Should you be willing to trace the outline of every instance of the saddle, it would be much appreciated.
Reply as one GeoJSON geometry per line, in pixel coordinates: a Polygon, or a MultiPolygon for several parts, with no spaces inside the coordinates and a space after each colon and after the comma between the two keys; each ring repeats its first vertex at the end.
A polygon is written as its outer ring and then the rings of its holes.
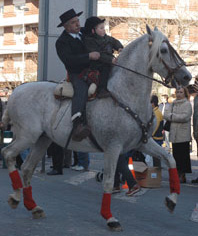
{"type": "MultiPolygon", "coordinates": [[[[100,74],[98,70],[93,70],[89,68],[85,68],[79,75],[79,79],[81,79],[85,81],[88,85],[89,86],[88,93],[88,100],[91,100],[95,98],[96,96],[96,92],[97,86],[99,82],[99,74],[100,74]]],[[[67,79],[60,82],[55,89],[54,94],[56,99],[72,98],[74,93],[73,87],[71,82],[70,81],[69,75],[67,75],[67,79]]]]}
{"type": "MultiPolygon", "coordinates": [[[[55,98],[60,100],[68,98],[72,98],[74,94],[74,90],[71,82],[67,81],[68,80],[64,80],[60,82],[56,87],[54,91],[54,94],[55,98]]],[[[94,99],[96,95],[96,91],[97,87],[95,83],[91,83],[88,90],[88,94],[89,100],[90,100],[94,99]]]]}

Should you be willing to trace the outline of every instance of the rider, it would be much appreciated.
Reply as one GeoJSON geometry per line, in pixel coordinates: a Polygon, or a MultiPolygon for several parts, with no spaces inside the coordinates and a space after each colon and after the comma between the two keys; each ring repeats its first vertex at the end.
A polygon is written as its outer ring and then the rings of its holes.
{"type": "Polygon", "coordinates": [[[113,50],[117,50],[119,54],[122,50],[124,46],[116,39],[107,35],[106,34],[104,24],[105,19],[101,19],[95,16],[88,18],[85,23],[85,27],[83,28],[84,36],[84,40],[87,51],[90,52],[96,51],[100,53],[100,59],[96,61],[92,61],[90,64],[90,69],[97,70],[99,70],[100,74],[100,77],[98,91],[98,97],[101,98],[107,97],[111,94],[107,91],[107,83],[111,69],[111,63],[115,64],[116,63],[116,59],[113,55],[113,50]]]}
{"type": "Polygon", "coordinates": [[[85,114],[86,116],[86,103],[88,96],[88,84],[83,80],[79,76],[82,71],[87,67],[88,68],[91,60],[98,60],[100,57],[100,53],[95,51],[87,53],[81,38],[82,34],[80,31],[80,25],[78,17],[84,12],[76,13],[73,8],[63,13],[60,17],[61,23],[57,27],[63,26],[64,30],[61,35],[56,42],[56,47],[57,53],[60,59],[63,63],[68,73],[69,78],[73,86],[74,90],[74,95],[72,99],[72,119],[74,130],[73,134],[72,139],[76,141],[80,141],[88,136],[90,132],[90,128],[86,123],[85,114]]]}

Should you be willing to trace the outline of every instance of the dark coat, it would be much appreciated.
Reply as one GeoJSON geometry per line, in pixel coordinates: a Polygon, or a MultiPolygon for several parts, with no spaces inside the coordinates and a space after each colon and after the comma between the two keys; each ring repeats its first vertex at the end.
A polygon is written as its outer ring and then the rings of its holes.
{"type": "Polygon", "coordinates": [[[113,57],[113,52],[114,50],[118,51],[118,49],[123,48],[123,46],[120,42],[120,41],[110,36],[106,35],[103,37],[100,36],[96,34],[91,34],[89,35],[85,35],[83,40],[86,48],[88,52],[91,52],[96,51],[100,53],[100,59],[97,61],[92,61],[91,63],[91,67],[95,69],[100,69],[105,62],[109,67],[112,61],[113,57]]]}
{"type": "Polygon", "coordinates": [[[66,70],[70,73],[81,73],[82,70],[88,67],[89,67],[89,55],[86,50],[85,46],[82,41],[83,40],[75,39],[64,30],[63,32],[57,40],[56,43],[56,48],[58,56],[65,66],[66,70]]]}

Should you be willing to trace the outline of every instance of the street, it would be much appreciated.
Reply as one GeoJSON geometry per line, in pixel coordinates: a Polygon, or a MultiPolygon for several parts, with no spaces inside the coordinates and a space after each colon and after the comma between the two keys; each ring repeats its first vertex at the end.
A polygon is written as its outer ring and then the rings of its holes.
{"type": "MultiPolygon", "coordinates": [[[[100,210],[103,191],[101,183],[95,181],[95,174],[102,169],[103,161],[101,157],[97,155],[92,155],[89,172],[79,172],[68,169],[64,169],[64,175],[50,176],[40,173],[41,165],[37,168],[32,179],[33,197],[36,203],[44,209],[46,217],[42,219],[33,220],[30,212],[25,209],[22,202],[21,202],[16,210],[11,209],[7,203],[8,195],[13,192],[7,169],[0,168],[0,236],[60,236],[100,236],[108,236],[113,234],[126,236],[130,235],[137,236],[192,236],[197,235],[198,229],[198,223],[191,222],[189,218],[196,202],[198,202],[198,185],[190,183],[191,179],[198,177],[198,161],[196,156],[191,156],[193,173],[187,175],[188,184],[181,184],[181,193],[174,213],[170,214],[167,210],[164,204],[164,199],[169,193],[169,188],[167,170],[162,170],[162,184],[160,188],[152,189],[143,188],[135,197],[129,197],[125,196],[125,189],[122,193],[112,195],[111,209],[114,217],[118,219],[122,225],[123,231],[118,233],[109,231],[104,220],[100,215],[100,210]]],[[[46,160],[46,172],[51,164],[51,159],[46,160]]]]}

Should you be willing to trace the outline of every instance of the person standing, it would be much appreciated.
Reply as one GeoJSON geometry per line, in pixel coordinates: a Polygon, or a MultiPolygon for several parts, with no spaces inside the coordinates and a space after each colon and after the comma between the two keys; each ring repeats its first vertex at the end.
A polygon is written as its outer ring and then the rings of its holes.
{"type": "MultiPolygon", "coordinates": [[[[168,96],[167,94],[163,94],[161,97],[161,101],[162,101],[159,105],[159,109],[161,112],[163,117],[164,115],[165,108],[169,109],[168,108],[169,105],[170,107],[170,103],[168,101],[168,96]]],[[[168,151],[170,150],[169,135],[169,131],[164,130],[164,139],[166,147],[168,150],[168,151]]],[[[167,120],[163,119],[163,125],[167,122],[165,121],[167,120]]]]}
{"type": "Polygon", "coordinates": [[[90,153],[81,152],[77,152],[73,151],[74,160],[74,162],[76,158],[77,160],[76,165],[75,165],[72,167],[71,168],[72,170],[81,171],[88,171],[90,161],[89,154],[90,153]]]}
{"type": "Polygon", "coordinates": [[[165,109],[164,116],[165,119],[171,122],[170,130],[170,134],[169,138],[172,143],[173,153],[173,155],[176,161],[176,164],[180,179],[181,184],[182,183],[186,183],[186,178],[185,174],[188,173],[192,173],[191,167],[190,154],[191,129],[191,124],[192,108],[189,99],[188,89],[180,87],[176,89],[176,98],[173,102],[168,109],[165,109]]]}
{"type": "MultiPolygon", "coordinates": [[[[151,102],[154,114],[155,114],[156,120],[157,121],[156,124],[155,130],[153,131],[152,136],[153,140],[161,146],[162,146],[163,142],[163,117],[158,105],[158,97],[156,95],[152,95],[151,100],[151,102]]],[[[153,166],[161,167],[161,162],[159,158],[157,157],[153,157],[153,166]]]]}
{"type": "Polygon", "coordinates": [[[73,132],[72,139],[79,142],[83,139],[89,136],[90,132],[90,128],[86,123],[86,104],[88,97],[88,84],[82,79],[80,75],[85,68],[89,68],[90,62],[92,60],[98,60],[100,57],[100,52],[93,52],[87,53],[82,39],[82,35],[80,31],[80,26],[79,17],[83,12],[76,13],[73,8],[63,13],[60,17],[61,23],[56,27],[64,27],[64,30],[56,42],[56,49],[58,56],[63,63],[67,71],[69,79],[73,85],[74,91],[74,95],[72,99],[72,115],[71,119],[73,123],[73,132]]]}
{"type": "Polygon", "coordinates": [[[49,147],[47,153],[48,151],[48,155],[52,157],[52,167],[53,169],[51,171],[47,172],[47,175],[62,175],[63,173],[63,168],[64,152],[64,148],[60,146],[53,142],[49,147]]]}

